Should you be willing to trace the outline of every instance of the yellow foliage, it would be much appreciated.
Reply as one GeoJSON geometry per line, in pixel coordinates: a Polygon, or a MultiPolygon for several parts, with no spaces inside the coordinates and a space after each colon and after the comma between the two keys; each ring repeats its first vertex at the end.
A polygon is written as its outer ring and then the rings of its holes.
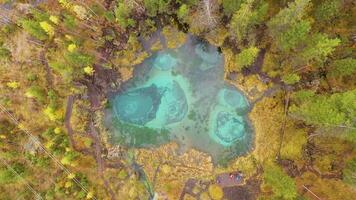
{"type": "Polygon", "coordinates": [[[224,194],[222,188],[219,186],[215,184],[211,184],[213,185],[210,185],[208,189],[210,197],[215,200],[220,200],[222,199],[224,194]]]}
{"type": "Polygon", "coordinates": [[[206,35],[207,40],[212,44],[216,46],[222,46],[225,39],[229,34],[228,30],[224,27],[220,27],[212,30],[206,35]]]}
{"type": "MultiPolygon", "coordinates": [[[[302,185],[307,185],[309,190],[310,190],[317,195],[320,199],[335,200],[350,199],[354,199],[354,198],[356,194],[356,190],[355,190],[344,183],[340,180],[334,179],[323,179],[316,175],[310,172],[305,172],[302,176],[297,178],[297,186],[298,184],[301,191],[299,192],[305,191],[302,185]]],[[[312,199],[315,197],[309,192],[304,195],[307,199],[312,199]]]]}
{"type": "Polygon", "coordinates": [[[54,27],[47,22],[46,21],[42,21],[41,23],[40,21],[40,25],[43,30],[47,33],[47,35],[51,37],[54,36],[55,30],[54,32],[54,27]]]}
{"type": "Polygon", "coordinates": [[[65,188],[69,188],[73,185],[71,181],[67,181],[66,183],[65,181],[65,188]]]}
{"type": "Polygon", "coordinates": [[[161,169],[164,174],[167,174],[171,172],[171,167],[168,165],[166,164],[162,166],[161,169]]]}
{"type": "Polygon", "coordinates": [[[45,147],[46,149],[50,149],[54,144],[54,142],[53,141],[49,141],[45,143],[45,147]]]}
{"type": "Polygon", "coordinates": [[[185,43],[187,36],[186,38],[186,34],[178,30],[174,27],[170,26],[167,26],[163,28],[162,32],[166,39],[168,48],[177,48],[181,46],[185,43]]]}
{"type": "Polygon", "coordinates": [[[69,44],[67,48],[68,51],[70,52],[74,52],[76,50],[77,46],[73,43],[71,44],[69,44]]]}
{"type": "Polygon", "coordinates": [[[235,60],[234,55],[231,49],[227,48],[223,48],[222,51],[222,52],[224,56],[224,70],[228,72],[233,72],[235,68],[235,62],[234,62],[235,60]]]}
{"type": "Polygon", "coordinates": [[[78,18],[82,20],[84,20],[88,18],[88,14],[86,9],[82,6],[78,5],[74,5],[72,8],[73,12],[75,12],[78,18]]]}
{"type": "Polygon", "coordinates": [[[61,133],[61,128],[57,127],[54,129],[54,133],[59,134],[61,133]]]}
{"type": "Polygon", "coordinates": [[[89,191],[86,196],[86,199],[92,199],[94,197],[94,193],[91,191],[89,191]]]}
{"type": "Polygon", "coordinates": [[[43,110],[43,113],[52,121],[58,120],[62,118],[62,114],[63,114],[61,110],[56,110],[53,108],[49,106],[47,107],[43,110]]]}
{"type": "Polygon", "coordinates": [[[58,1],[61,5],[63,7],[67,9],[71,9],[72,8],[72,4],[67,0],[58,0],[58,1]]]}
{"type": "Polygon", "coordinates": [[[66,33],[65,38],[68,40],[73,40],[73,37],[71,35],[67,35],[66,33]]]}
{"type": "Polygon", "coordinates": [[[25,131],[26,129],[24,124],[23,123],[19,123],[18,126],[19,129],[25,131]]]}
{"type": "Polygon", "coordinates": [[[302,159],[303,150],[303,146],[307,143],[306,131],[303,129],[292,126],[287,124],[284,137],[285,138],[282,144],[281,153],[281,157],[284,159],[289,159],[297,161],[302,159]]]}
{"type": "Polygon", "coordinates": [[[281,104],[279,100],[276,100],[272,98],[265,98],[256,104],[250,114],[250,118],[252,122],[255,129],[255,149],[253,152],[254,156],[259,162],[263,162],[270,159],[275,159],[278,150],[280,137],[280,128],[282,123],[283,117],[283,104],[281,104]]]}
{"type": "Polygon", "coordinates": [[[70,173],[67,177],[69,179],[74,179],[75,178],[75,174],[74,173],[70,173]]]}
{"type": "Polygon", "coordinates": [[[241,170],[244,174],[244,176],[249,177],[255,174],[257,168],[256,159],[252,156],[254,155],[249,154],[248,155],[241,157],[239,157],[234,161],[230,167],[231,167],[231,170],[235,170],[237,169],[241,170]]]}
{"type": "Polygon", "coordinates": [[[51,15],[49,18],[49,20],[55,24],[58,24],[59,22],[59,18],[57,16],[51,15]]]}
{"type": "Polygon", "coordinates": [[[94,74],[95,71],[92,66],[88,66],[84,68],[84,71],[87,75],[91,75],[90,76],[94,74]]]}
{"type": "Polygon", "coordinates": [[[19,88],[20,84],[19,82],[15,81],[11,81],[6,83],[7,87],[12,88],[10,89],[15,89],[19,88]]]}

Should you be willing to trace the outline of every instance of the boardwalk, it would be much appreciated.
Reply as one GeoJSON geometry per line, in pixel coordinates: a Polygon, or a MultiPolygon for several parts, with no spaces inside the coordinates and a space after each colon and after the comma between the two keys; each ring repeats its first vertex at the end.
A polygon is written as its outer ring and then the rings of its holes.
{"type": "Polygon", "coordinates": [[[225,173],[218,175],[216,179],[216,183],[223,188],[225,187],[229,187],[241,185],[244,183],[244,179],[241,173],[240,177],[238,172],[233,172],[231,173],[225,173]],[[238,176],[239,176],[239,178],[237,178],[238,176]]]}

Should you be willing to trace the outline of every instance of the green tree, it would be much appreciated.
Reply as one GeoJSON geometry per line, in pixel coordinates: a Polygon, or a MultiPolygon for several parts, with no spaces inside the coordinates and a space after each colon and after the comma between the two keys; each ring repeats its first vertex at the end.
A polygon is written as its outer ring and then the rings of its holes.
{"type": "Polygon", "coordinates": [[[235,12],[231,20],[230,24],[230,28],[232,32],[236,38],[238,42],[242,41],[245,37],[249,30],[254,24],[254,18],[256,13],[252,11],[252,5],[254,1],[255,0],[246,0],[248,1],[242,4],[240,9],[235,12]]]}
{"type": "Polygon", "coordinates": [[[341,2],[338,0],[326,0],[328,1],[323,1],[317,7],[315,11],[315,17],[318,21],[323,22],[325,22],[331,20],[336,17],[339,13],[340,8],[341,6],[341,2]]]}
{"type": "Polygon", "coordinates": [[[171,2],[171,0],[144,0],[144,5],[147,10],[148,14],[148,15],[152,16],[152,17],[162,13],[169,12],[169,6],[171,2]]]}
{"type": "Polygon", "coordinates": [[[289,84],[291,85],[296,83],[299,82],[300,78],[300,76],[298,74],[292,73],[291,74],[287,74],[282,77],[283,82],[287,83],[285,84],[289,84]]]}
{"type": "Polygon", "coordinates": [[[331,54],[340,43],[340,39],[336,38],[334,39],[330,39],[324,34],[316,34],[312,36],[308,42],[307,47],[301,52],[301,56],[308,64],[310,61],[323,62],[326,60],[327,56],[331,54]]]}
{"type": "Polygon", "coordinates": [[[240,7],[242,3],[243,3],[247,0],[222,0],[223,11],[225,15],[229,16],[236,12],[240,7]]]}
{"type": "Polygon", "coordinates": [[[355,102],[356,96],[356,90],[349,91],[341,93],[337,93],[330,95],[317,95],[311,91],[305,90],[296,92],[293,96],[293,99],[296,104],[291,106],[290,111],[292,116],[303,120],[309,124],[317,125],[324,127],[349,127],[354,126],[354,117],[356,113],[356,106],[355,102]]]}
{"type": "Polygon", "coordinates": [[[6,48],[5,47],[0,45],[0,60],[8,60],[11,56],[11,51],[10,51],[6,48]]]}
{"type": "Polygon", "coordinates": [[[345,167],[343,171],[343,181],[348,184],[352,186],[356,186],[356,158],[353,158],[347,162],[345,167]]]}
{"type": "Polygon", "coordinates": [[[21,20],[21,25],[26,32],[40,40],[45,40],[49,37],[48,36],[46,32],[41,26],[39,22],[32,20],[21,20]]]}
{"type": "Polygon", "coordinates": [[[356,71],[356,59],[350,58],[346,58],[344,59],[336,60],[332,62],[331,67],[329,74],[332,76],[338,77],[343,76],[348,76],[354,74],[356,71]]]}
{"type": "Polygon", "coordinates": [[[237,42],[240,42],[247,38],[247,34],[252,31],[254,27],[262,22],[267,13],[268,9],[268,3],[262,1],[258,3],[255,2],[255,0],[248,0],[243,3],[242,3],[240,7],[233,15],[229,26],[232,33],[235,38],[236,36],[237,42]]]}
{"type": "Polygon", "coordinates": [[[294,24],[286,31],[280,34],[280,36],[277,40],[279,45],[282,50],[286,50],[288,51],[297,47],[297,45],[305,41],[311,28],[310,22],[305,20],[301,20],[301,21],[294,24]]]}
{"type": "Polygon", "coordinates": [[[287,30],[293,25],[297,22],[301,20],[305,15],[308,7],[311,5],[310,0],[296,0],[293,2],[288,3],[288,7],[283,9],[268,22],[267,24],[270,33],[273,38],[277,39],[281,33],[285,32],[287,30]]]}
{"type": "Polygon", "coordinates": [[[26,173],[26,169],[23,164],[17,163],[13,163],[15,164],[12,164],[8,167],[0,168],[0,184],[5,184],[14,183],[20,180],[17,174],[18,174],[23,177],[26,173]]]}
{"type": "Polygon", "coordinates": [[[187,17],[189,13],[189,8],[187,4],[182,4],[179,8],[177,12],[177,15],[180,20],[185,20],[186,16],[187,17]]]}
{"type": "Polygon", "coordinates": [[[296,185],[293,179],[286,174],[285,174],[281,168],[276,165],[267,165],[264,169],[263,179],[265,184],[270,187],[271,187],[275,197],[286,200],[292,200],[296,198],[297,196],[296,185]]]}
{"type": "Polygon", "coordinates": [[[130,19],[130,14],[132,9],[130,3],[129,5],[124,3],[125,2],[119,2],[117,7],[116,7],[114,11],[116,19],[120,26],[124,28],[124,29],[130,26],[134,26],[135,25],[135,21],[131,18],[130,19]]]}
{"type": "Polygon", "coordinates": [[[46,95],[45,90],[40,87],[36,85],[34,85],[27,89],[27,90],[25,94],[28,98],[33,98],[42,103],[45,102],[46,98],[46,95]]]}
{"type": "Polygon", "coordinates": [[[239,54],[236,55],[235,60],[237,68],[236,71],[238,71],[242,69],[243,67],[247,67],[251,65],[255,60],[258,54],[259,50],[257,47],[252,46],[252,47],[247,48],[242,50],[239,54]]]}

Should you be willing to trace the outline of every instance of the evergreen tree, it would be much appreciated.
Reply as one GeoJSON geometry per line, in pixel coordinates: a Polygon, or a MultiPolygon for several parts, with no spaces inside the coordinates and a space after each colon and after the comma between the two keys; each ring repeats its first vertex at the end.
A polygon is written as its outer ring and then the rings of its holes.
{"type": "Polygon", "coordinates": [[[318,21],[323,22],[325,22],[331,20],[337,16],[338,14],[339,16],[339,11],[341,6],[341,2],[338,0],[327,0],[322,2],[321,3],[321,4],[317,6],[315,13],[315,17],[318,21]]]}
{"type": "Polygon", "coordinates": [[[187,17],[189,13],[189,9],[187,4],[182,4],[179,8],[177,12],[177,15],[179,19],[184,21],[186,17],[187,17]]]}
{"type": "Polygon", "coordinates": [[[295,92],[293,100],[297,103],[290,108],[292,116],[296,117],[305,121],[306,123],[324,127],[354,127],[355,125],[354,117],[356,113],[356,106],[355,102],[356,96],[356,90],[349,91],[341,93],[337,93],[330,95],[318,95],[310,91],[303,90],[296,93],[295,92]]]}
{"type": "Polygon", "coordinates": [[[273,192],[276,199],[293,200],[297,197],[296,185],[293,179],[283,172],[281,168],[275,165],[267,165],[264,169],[263,179],[265,184],[271,187],[273,192]]]}
{"type": "Polygon", "coordinates": [[[324,34],[314,34],[309,40],[307,44],[307,47],[301,52],[301,56],[305,62],[309,63],[309,62],[313,61],[320,62],[324,62],[326,59],[335,49],[340,43],[340,39],[336,38],[334,39],[330,39],[324,34]]]}
{"type": "Polygon", "coordinates": [[[131,8],[132,10],[131,5],[128,5],[123,2],[119,2],[117,7],[116,7],[114,11],[116,19],[116,20],[123,29],[124,27],[124,29],[130,26],[134,26],[135,25],[135,21],[134,20],[130,18],[131,8]]]}
{"type": "Polygon", "coordinates": [[[240,9],[235,12],[230,23],[230,28],[232,32],[236,38],[238,42],[241,42],[245,37],[249,30],[254,24],[254,20],[253,20],[256,14],[252,9],[252,5],[254,1],[255,0],[247,0],[247,2],[242,4],[240,9]]]}
{"type": "Polygon", "coordinates": [[[348,76],[354,74],[356,71],[356,59],[350,58],[344,58],[346,59],[335,60],[331,65],[332,69],[331,67],[329,74],[332,76],[338,77],[343,76],[348,76]]]}
{"type": "Polygon", "coordinates": [[[222,3],[224,14],[228,16],[232,15],[234,13],[240,8],[241,4],[245,2],[247,0],[222,0],[222,3]]]}
{"type": "Polygon", "coordinates": [[[235,60],[237,68],[236,71],[240,71],[243,67],[247,67],[251,65],[253,63],[257,56],[259,51],[259,49],[253,46],[242,50],[241,53],[237,54],[235,60]]]}
{"type": "Polygon", "coordinates": [[[295,1],[288,4],[288,7],[283,9],[276,15],[267,23],[271,36],[276,39],[279,37],[280,33],[282,33],[289,29],[290,27],[299,21],[304,17],[309,6],[311,5],[310,0],[295,0],[295,1]]]}
{"type": "Polygon", "coordinates": [[[310,23],[309,21],[301,20],[301,21],[294,24],[289,29],[279,35],[281,36],[277,38],[278,42],[278,43],[281,49],[284,50],[288,51],[297,47],[297,45],[305,41],[311,28],[310,23]]]}
{"type": "Polygon", "coordinates": [[[157,14],[164,13],[169,11],[169,6],[171,2],[171,0],[144,0],[144,5],[147,10],[148,14],[153,17],[157,15],[157,14]]]}

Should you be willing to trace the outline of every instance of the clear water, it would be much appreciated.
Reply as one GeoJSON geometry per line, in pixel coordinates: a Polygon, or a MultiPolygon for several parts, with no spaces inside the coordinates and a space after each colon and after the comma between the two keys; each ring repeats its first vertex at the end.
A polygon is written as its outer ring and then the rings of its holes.
{"type": "Polygon", "coordinates": [[[242,154],[249,150],[252,136],[246,115],[249,109],[248,101],[240,91],[224,82],[223,58],[216,47],[212,46],[193,37],[189,37],[185,45],[177,49],[164,50],[156,53],[134,69],[134,78],[124,84],[122,90],[111,99],[112,122],[111,138],[112,142],[129,146],[140,147],[152,147],[173,140],[181,144],[182,150],[192,147],[210,153],[216,161],[226,160],[234,156],[242,154]]]}

